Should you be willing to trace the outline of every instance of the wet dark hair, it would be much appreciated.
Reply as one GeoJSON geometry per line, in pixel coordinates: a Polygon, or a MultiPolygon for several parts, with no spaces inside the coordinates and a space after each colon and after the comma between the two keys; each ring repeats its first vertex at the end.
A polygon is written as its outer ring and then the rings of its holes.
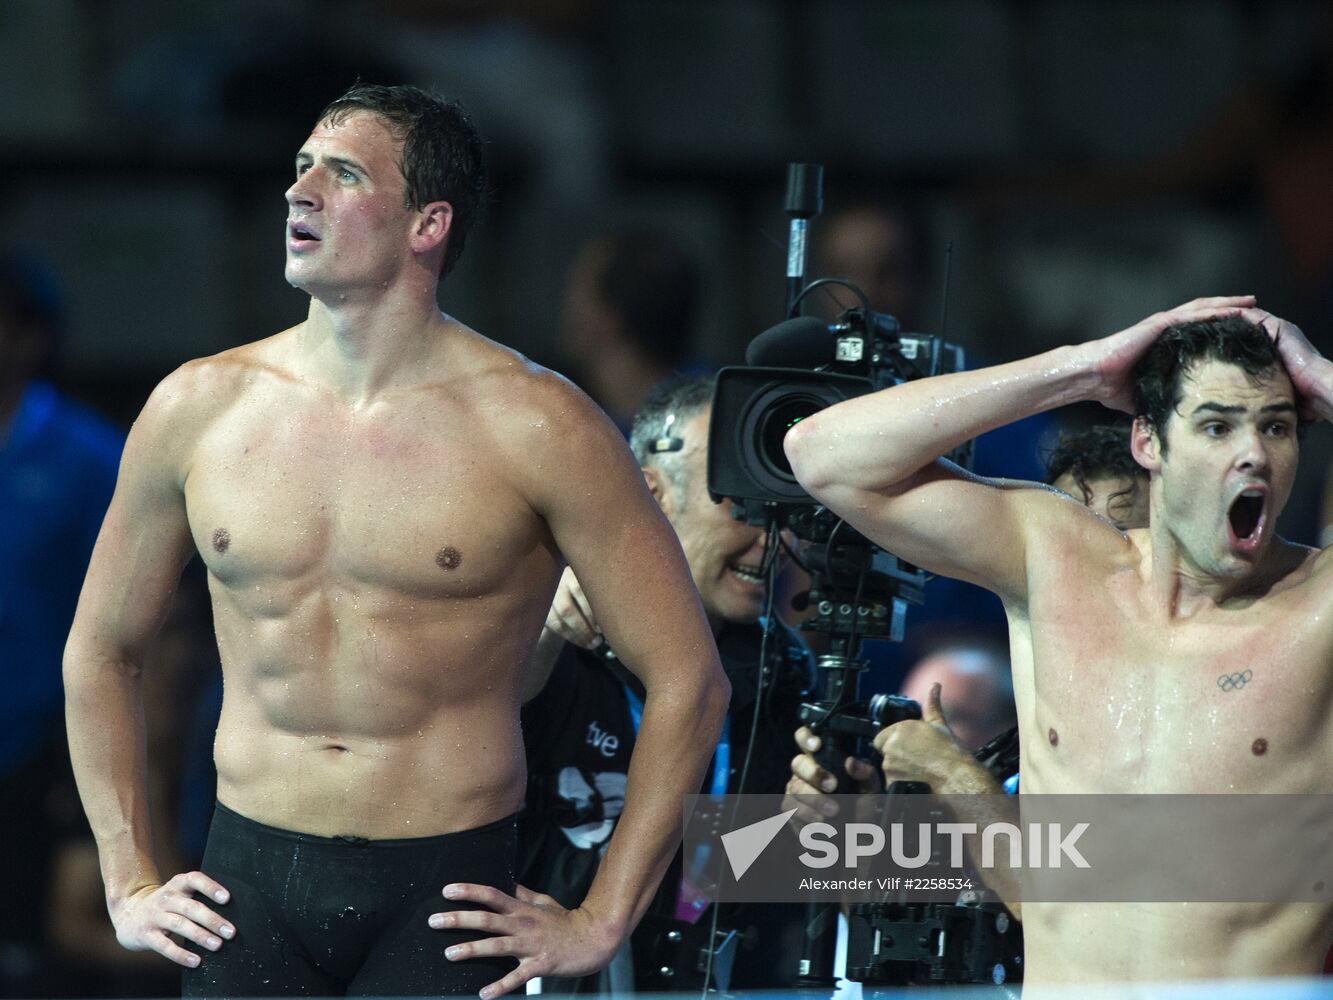
{"type": "Polygon", "coordinates": [[[1139,488],[1148,478],[1148,472],[1134,460],[1130,445],[1130,429],[1126,424],[1096,426],[1062,435],[1046,460],[1045,482],[1052,485],[1063,476],[1072,476],[1082,494],[1082,502],[1086,505],[1092,497],[1090,482],[1099,479],[1118,479],[1126,481],[1129,485],[1108,497],[1108,505],[1131,505],[1136,501],[1139,488]]]}
{"type": "Polygon", "coordinates": [[[486,199],[486,172],[483,144],[469,117],[456,102],[448,101],[415,86],[358,84],[328,105],[317,119],[337,126],[353,113],[364,111],[379,116],[402,145],[399,167],[405,180],[405,205],[415,211],[434,201],[447,201],[452,206],[453,216],[440,275],[447,275],[462,253],[468,231],[481,217],[486,199]]]}
{"type": "Polygon", "coordinates": [[[1285,370],[1273,340],[1263,328],[1237,315],[1184,323],[1168,328],[1140,357],[1132,371],[1134,412],[1157,434],[1161,455],[1166,453],[1165,425],[1183,398],[1183,380],[1195,366],[1207,361],[1216,360],[1239,367],[1255,384],[1285,370]]]}

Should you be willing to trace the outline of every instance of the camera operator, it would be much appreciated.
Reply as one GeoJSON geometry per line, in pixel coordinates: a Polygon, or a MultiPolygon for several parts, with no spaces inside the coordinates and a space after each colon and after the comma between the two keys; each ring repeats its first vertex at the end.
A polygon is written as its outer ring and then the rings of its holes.
{"type": "MultiPolygon", "coordinates": [[[[736,793],[751,739],[754,743],[744,792],[781,792],[787,777],[785,751],[809,678],[809,655],[800,639],[778,621],[767,645],[769,667],[759,689],[767,550],[763,530],[731,518],[729,503],[715,504],[707,494],[706,461],[713,384],[711,377],[691,377],[658,385],[635,415],[630,442],[650,489],[678,534],[733,689],[724,736],[705,780],[704,790],[736,793]]],[[[529,769],[528,797],[520,822],[520,882],[559,899],[579,899],[592,878],[619,814],[641,693],[604,643],[596,615],[571,571],[565,571],[538,646],[523,722],[529,769]]],[[[696,959],[708,937],[712,915],[682,876],[679,856],[632,942],[633,964],[624,949],[606,972],[583,980],[547,982],[544,988],[561,992],[693,989],[696,959]]],[[[740,931],[747,944],[737,953],[730,988],[788,985],[795,973],[800,907],[723,907],[718,929],[740,931]]],[[[713,974],[726,978],[720,961],[713,974]]]]}

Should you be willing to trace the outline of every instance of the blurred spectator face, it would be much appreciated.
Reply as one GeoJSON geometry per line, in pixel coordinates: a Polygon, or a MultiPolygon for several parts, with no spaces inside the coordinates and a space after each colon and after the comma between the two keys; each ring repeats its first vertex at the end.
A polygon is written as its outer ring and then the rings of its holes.
{"type": "Polygon", "coordinates": [[[655,494],[679,538],[704,607],[716,630],[723,622],[754,623],[763,611],[765,589],[761,571],[765,550],[763,530],[732,518],[729,502],[713,503],[707,492],[706,453],[711,408],[707,408],[679,424],[677,432],[684,441],[683,449],[671,457],[677,462],[675,483],[669,480],[664,469],[652,469],[655,494]]]}
{"type": "Polygon", "coordinates": [[[927,655],[913,667],[900,688],[900,694],[924,704],[934,683],[941,683],[941,703],[947,722],[960,741],[973,751],[1014,725],[1016,715],[1010,687],[1004,680],[1008,672],[1008,664],[987,650],[958,648],[927,655]]]}
{"type": "MultiPolygon", "coordinates": [[[[820,242],[819,273],[811,277],[837,277],[849,280],[864,292],[874,310],[892,314],[908,325],[912,323],[920,294],[920,279],[915,262],[917,250],[910,227],[905,221],[886,209],[861,208],[848,210],[828,217],[820,242]]],[[[831,286],[830,291],[844,309],[859,304],[850,291],[831,286]]]]}
{"type": "Polygon", "coordinates": [[[1078,432],[1063,435],[1047,460],[1046,482],[1081,502],[1123,530],[1146,527],[1148,523],[1149,475],[1134,458],[1130,449],[1128,430],[1112,425],[1097,425],[1078,432]]]}
{"type": "Polygon", "coordinates": [[[560,348],[568,358],[582,365],[595,362],[599,349],[616,336],[617,320],[613,309],[603,301],[597,286],[599,277],[605,269],[609,247],[602,241],[594,240],[583,247],[576,257],[568,278],[562,312],[560,348]]]}

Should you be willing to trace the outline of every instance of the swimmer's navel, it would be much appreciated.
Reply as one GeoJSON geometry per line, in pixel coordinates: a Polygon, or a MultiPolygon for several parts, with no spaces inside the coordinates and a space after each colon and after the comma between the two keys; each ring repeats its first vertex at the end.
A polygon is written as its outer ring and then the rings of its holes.
{"type": "Polygon", "coordinates": [[[322,748],[325,750],[340,754],[349,752],[349,747],[344,745],[336,744],[329,744],[322,748]]]}
{"type": "Polygon", "coordinates": [[[1048,729],[1048,738],[1049,744],[1053,747],[1058,746],[1059,740],[1059,733],[1053,728],[1048,729]]]}
{"type": "Polygon", "coordinates": [[[1262,756],[1268,751],[1268,742],[1264,737],[1259,737],[1254,740],[1251,747],[1252,753],[1256,756],[1262,756]]]}

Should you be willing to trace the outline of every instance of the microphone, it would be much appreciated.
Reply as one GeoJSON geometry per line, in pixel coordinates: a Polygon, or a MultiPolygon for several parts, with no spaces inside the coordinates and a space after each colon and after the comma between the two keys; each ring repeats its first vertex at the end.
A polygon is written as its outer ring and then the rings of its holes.
{"type": "Polygon", "coordinates": [[[756,336],[746,349],[746,364],[756,367],[814,368],[834,361],[837,335],[832,327],[817,318],[807,316],[790,319],[774,326],[756,336]]]}

